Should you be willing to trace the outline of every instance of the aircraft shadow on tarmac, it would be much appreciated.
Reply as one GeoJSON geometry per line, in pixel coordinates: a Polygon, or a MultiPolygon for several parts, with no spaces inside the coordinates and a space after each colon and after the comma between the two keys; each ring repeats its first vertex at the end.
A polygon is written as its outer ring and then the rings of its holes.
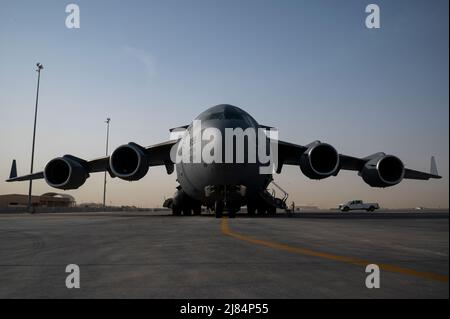
{"type": "MultiPolygon", "coordinates": [[[[355,212],[348,213],[334,212],[312,212],[296,213],[292,214],[288,213],[278,213],[275,215],[258,215],[258,214],[250,216],[245,213],[239,213],[235,215],[237,219],[245,218],[246,219],[278,219],[283,218],[318,219],[448,219],[449,215],[447,210],[440,212],[381,212],[377,213],[355,212]]],[[[134,217],[138,218],[145,217],[162,217],[182,219],[195,218],[215,218],[215,215],[211,213],[189,216],[175,216],[171,214],[166,214],[162,213],[154,214],[143,213],[139,214],[133,213],[129,214],[125,213],[117,214],[97,214],[89,214],[89,216],[94,216],[129,217],[134,217]]],[[[226,212],[223,217],[228,218],[226,212]]]]}
{"type": "MultiPolygon", "coordinates": [[[[296,213],[292,214],[286,213],[279,213],[275,215],[257,215],[250,216],[244,213],[238,214],[237,213],[236,218],[245,218],[249,219],[260,218],[266,219],[289,218],[302,218],[307,219],[311,218],[318,219],[435,219],[437,218],[448,219],[448,212],[413,213],[403,212],[374,213],[351,213],[329,212],[324,213],[322,212],[314,213],[316,212],[308,212],[306,213],[296,213]]],[[[212,214],[208,214],[199,216],[203,217],[216,217],[212,214]]]]}
{"type": "MultiPolygon", "coordinates": [[[[285,218],[306,219],[448,219],[449,215],[448,210],[439,210],[441,211],[411,212],[402,211],[388,212],[377,212],[373,213],[363,212],[353,212],[345,213],[332,211],[330,212],[310,212],[282,213],[278,213],[274,215],[259,215],[257,214],[250,216],[244,212],[235,214],[237,219],[281,219],[285,218]]],[[[197,218],[215,218],[214,213],[202,213],[201,215],[185,216],[175,216],[168,212],[128,212],[57,212],[47,213],[41,212],[30,216],[41,216],[64,217],[74,216],[81,217],[105,217],[112,218],[116,217],[129,218],[149,218],[162,217],[182,219],[197,218]]],[[[227,213],[225,212],[223,217],[228,218],[227,213]]],[[[4,217],[11,214],[5,214],[4,217]]]]}

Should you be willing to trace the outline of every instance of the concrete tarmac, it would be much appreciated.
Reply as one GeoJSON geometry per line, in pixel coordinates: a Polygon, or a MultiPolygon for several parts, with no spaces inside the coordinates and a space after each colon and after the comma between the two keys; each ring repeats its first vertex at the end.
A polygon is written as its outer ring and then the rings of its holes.
{"type": "Polygon", "coordinates": [[[449,232],[448,211],[432,212],[428,211],[412,212],[397,212],[367,213],[299,213],[290,218],[284,214],[274,217],[249,218],[241,215],[234,219],[217,219],[211,216],[175,217],[165,212],[63,213],[39,214],[0,214],[0,298],[322,298],[449,298],[449,232]],[[380,266],[380,289],[368,289],[365,284],[367,274],[364,267],[370,263],[380,266]],[[77,264],[80,268],[80,289],[67,289],[65,282],[68,274],[65,270],[68,264],[77,264]]]}

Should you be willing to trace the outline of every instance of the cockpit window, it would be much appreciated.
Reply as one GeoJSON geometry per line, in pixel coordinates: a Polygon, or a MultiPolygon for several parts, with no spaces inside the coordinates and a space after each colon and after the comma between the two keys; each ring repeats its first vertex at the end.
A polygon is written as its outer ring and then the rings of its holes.
{"type": "Polygon", "coordinates": [[[227,119],[243,119],[244,115],[243,112],[239,112],[238,110],[231,108],[225,108],[224,111],[224,118],[227,119]]]}
{"type": "Polygon", "coordinates": [[[220,120],[224,119],[229,120],[242,120],[250,124],[253,124],[252,118],[245,112],[236,107],[229,105],[218,105],[206,111],[199,115],[197,119],[202,120],[220,120]]]}
{"type": "Polygon", "coordinates": [[[224,109],[223,111],[211,113],[209,114],[205,114],[204,119],[206,120],[225,119],[244,119],[244,114],[241,113],[235,110],[229,109],[224,109]]]}
{"type": "Polygon", "coordinates": [[[204,118],[205,120],[209,120],[222,119],[224,118],[223,112],[218,112],[214,113],[206,114],[204,118]]]}

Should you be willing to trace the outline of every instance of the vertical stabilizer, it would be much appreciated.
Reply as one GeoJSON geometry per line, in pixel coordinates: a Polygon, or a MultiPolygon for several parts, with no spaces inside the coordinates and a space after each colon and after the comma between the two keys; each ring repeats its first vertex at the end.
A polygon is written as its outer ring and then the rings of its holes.
{"type": "Polygon", "coordinates": [[[10,173],[10,177],[9,177],[10,179],[15,178],[17,177],[17,173],[16,160],[13,160],[10,173]]]}
{"type": "Polygon", "coordinates": [[[431,157],[430,170],[430,174],[435,175],[439,175],[438,172],[436,163],[435,158],[434,156],[431,157]]]}

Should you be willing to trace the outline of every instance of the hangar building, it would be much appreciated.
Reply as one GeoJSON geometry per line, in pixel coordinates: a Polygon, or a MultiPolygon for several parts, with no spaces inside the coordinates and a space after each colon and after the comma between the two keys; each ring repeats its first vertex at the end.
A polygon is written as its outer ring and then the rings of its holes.
{"type": "MultiPolygon", "coordinates": [[[[35,207],[72,207],[76,205],[76,202],[74,197],[70,195],[66,194],[50,193],[46,193],[40,196],[32,196],[32,205],[35,207]]],[[[28,195],[20,194],[7,194],[5,195],[0,195],[0,207],[26,207],[28,204],[28,195]]]]}

